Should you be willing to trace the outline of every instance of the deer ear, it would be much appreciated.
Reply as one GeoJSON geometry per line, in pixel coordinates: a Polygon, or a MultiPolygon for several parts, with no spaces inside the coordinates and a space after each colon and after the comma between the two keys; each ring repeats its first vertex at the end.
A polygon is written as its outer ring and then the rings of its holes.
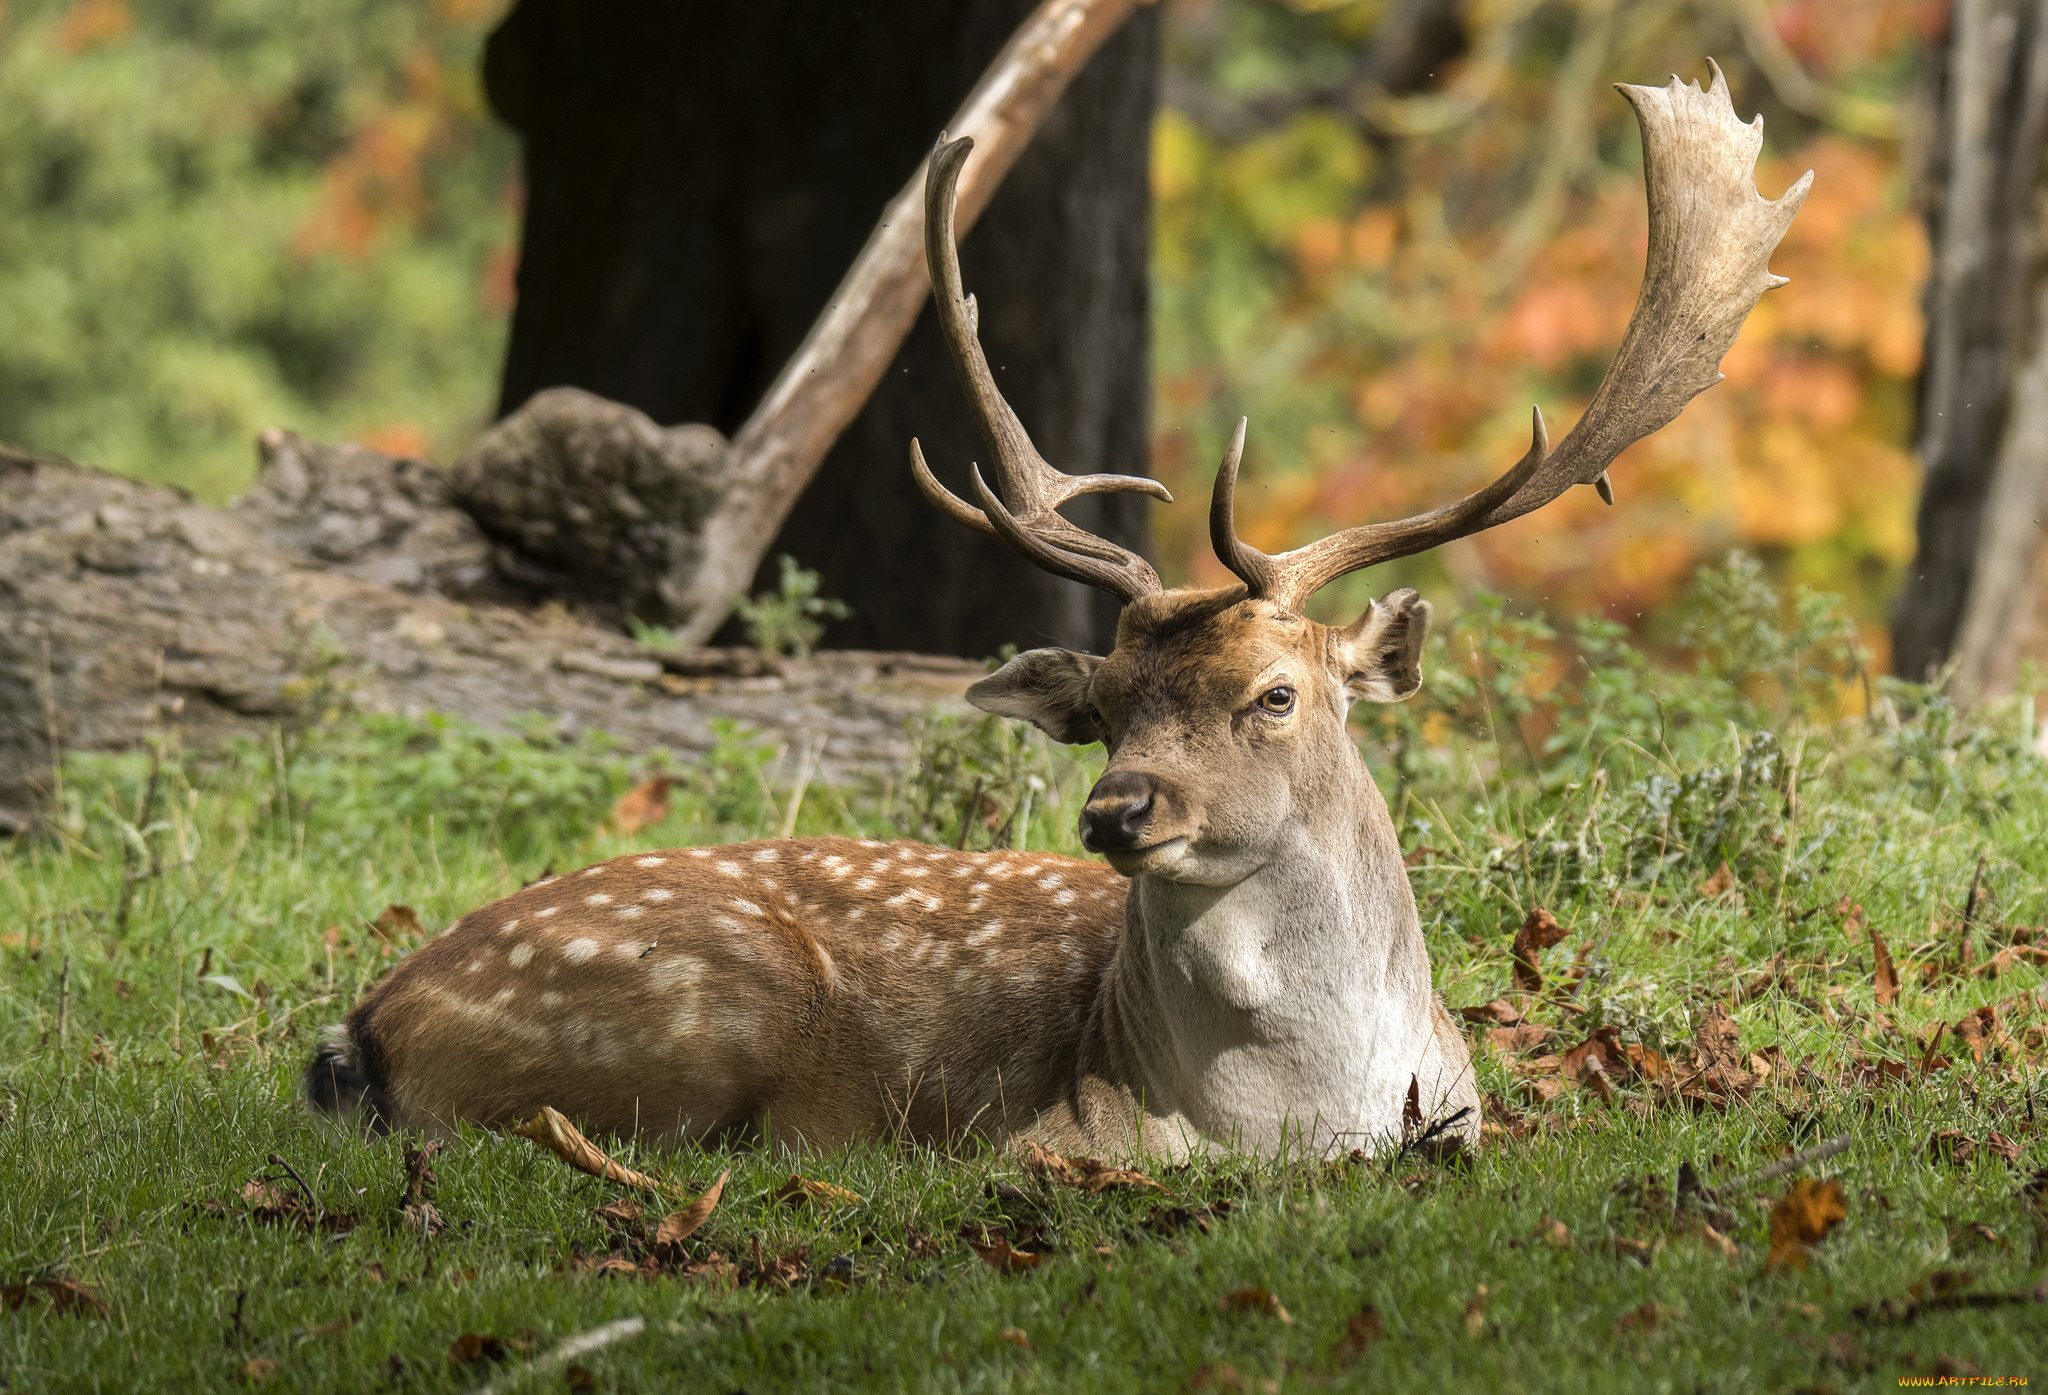
{"type": "Polygon", "coordinates": [[[1349,701],[1397,702],[1409,698],[1420,688],[1421,674],[1419,661],[1431,617],[1431,606],[1412,589],[1401,589],[1377,600],[1352,626],[1333,632],[1333,655],[1349,701]]]}
{"type": "Polygon", "coordinates": [[[1103,740],[1089,697],[1090,683],[1101,658],[1049,647],[1018,654],[993,675],[970,686],[965,693],[969,703],[988,713],[1032,722],[1053,739],[1068,744],[1083,744],[1103,740]]]}

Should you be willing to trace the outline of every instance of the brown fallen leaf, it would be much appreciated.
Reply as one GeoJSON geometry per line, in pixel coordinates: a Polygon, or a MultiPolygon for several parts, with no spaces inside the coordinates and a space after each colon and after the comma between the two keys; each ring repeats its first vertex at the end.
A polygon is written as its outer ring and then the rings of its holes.
{"type": "Polygon", "coordinates": [[[1540,1220],[1534,1232],[1535,1238],[1557,1249],[1574,1249],[1574,1242],[1571,1232],[1563,1223],[1546,1216],[1540,1220]]]}
{"type": "Polygon", "coordinates": [[[276,1359],[256,1355],[242,1362],[237,1369],[238,1378],[247,1384],[262,1384],[274,1379],[281,1370],[281,1365],[276,1359]]]}
{"type": "Polygon", "coordinates": [[[636,1233],[646,1211],[640,1202],[627,1198],[619,1198],[595,1209],[593,1213],[610,1231],[636,1233]]]}
{"type": "Polygon", "coordinates": [[[1715,899],[1727,893],[1735,885],[1735,878],[1728,863],[1723,859],[1715,873],[1698,884],[1696,889],[1699,896],[1709,900],[1715,899]]]}
{"type": "Polygon", "coordinates": [[[414,909],[410,905],[392,904],[384,908],[372,923],[372,928],[379,937],[389,943],[400,944],[425,939],[426,932],[414,909]]]}
{"type": "Polygon", "coordinates": [[[1486,1323],[1486,1307],[1489,1294],[1488,1286],[1482,1284],[1478,1286],[1474,1296],[1466,1302],[1464,1314],[1464,1324],[1468,1337],[1478,1337],[1484,1332],[1486,1323]]]}
{"type": "Polygon", "coordinates": [[[1867,916],[1861,904],[1852,902],[1846,894],[1832,907],[1832,914],[1839,920],[1841,929],[1846,939],[1852,943],[1859,943],[1867,931],[1867,916]]]}
{"type": "Polygon", "coordinates": [[[402,1224],[423,1236],[430,1238],[441,1233],[446,1227],[446,1221],[431,1202],[422,1201],[402,1206],[400,1212],[402,1224]]]}
{"type": "Polygon", "coordinates": [[[1739,1258],[1739,1250],[1734,1240],[1710,1224],[1702,1222],[1699,1228],[1699,1236],[1709,1247],[1719,1251],[1733,1265],[1739,1258]]]}
{"type": "Polygon", "coordinates": [[[437,1178],[430,1164],[433,1157],[443,1149],[443,1143],[438,1140],[430,1140],[420,1147],[404,1146],[402,1157],[405,1179],[401,1202],[401,1207],[431,1200],[437,1178]]]}
{"type": "Polygon", "coordinates": [[[1034,1269],[1044,1262],[1046,1255],[1012,1249],[1006,1231],[996,1230],[988,1241],[983,1242],[968,1238],[965,1242],[982,1260],[1000,1273],[1015,1274],[1034,1269]]]}
{"type": "Polygon", "coordinates": [[[1928,1149],[1929,1158],[1932,1162],[1958,1167],[1967,1166],[1973,1159],[1977,1151],[1977,1144],[1968,1134],[1956,1129],[1945,1129],[1935,1133],[1929,1138],[1928,1149]]]}
{"type": "Polygon", "coordinates": [[[1882,936],[1872,923],[1867,927],[1872,949],[1873,957],[1876,1000],[1880,1007],[1889,1007],[1897,1000],[1899,993],[1899,980],[1893,961],[1882,936]]]}
{"type": "Polygon", "coordinates": [[[864,1198],[848,1190],[828,1183],[807,1179],[792,1173],[787,1181],[772,1193],[770,1199],[792,1205],[803,1205],[811,1201],[826,1205],[864,1205],[864,1198]]]}
{"type": "Polygon", "coordinates": [[[1821,1241],[1835,1225],[1846,1218],[1846,1198],[1838,1179],[1817,1184],[1812,1178],[1800,1177],[1793,1182],[1785,1197],[1775,1204],[1770,1214],[1770,1249],[1766,1262],[1767,1271],[1789,1266],[1803,1270],[1808,1267],[1811,1247],[1821,1241]]]}
{"type": "Polygon", "coordinates": [[[1065,1157],[1044,1148],[1035,1142],[1027,1142],[1024,1161],[1026,1169],[1035,1177],[1079,1188],[1095,1195],[1116,1188],[1148,1188],[1165,1190],[1158,1182],[1135,1170],[1110,1166],[1092,1157],[1065,1157]]]}
{"type": "Polygon", "coordinates": [[[1456,1009],[1456,1015],[1468,1023],[1488,1023],[1505,1028],[1513,1028],[1521,1023],[1524,1015],[1519,1008],[1504,998],[1497,998],[1484,1004],[1456,1009]]]}
{"type": "Polygon", "coordinates": [[[1016,1327],[1004,1327],[999,1330],[997,1335],[1000,1340],[1027,1351],[1032,1349],[1032,1344],[1028,1335],[1023,1329],[1016,1327]]]}
{"type": "Polygon", "coordinates": [[[46,1304],[57,1314],[102,1317],[107,1315],[106,1305],[93,1289],[69,1279],[55,1278],[36,1280],[0,1287],[0,1310],[11,1312],[19,1309],[32,1300],[46,1304]]]}
{"type": "Polygon", "coordinates": [[[1372,1345],[1384,1337],[1384,1321],[1373,1307],[1367,1306],[1347,1320],[1346,1331],[1329,1349],[1329,1356],[1340,1367],[1347,1368],[1355,1365],[1372,1345]]]}
{"type": "Polygon", "coordinates": [[[1294,1320],[1274,1293],[1262,1287],[1251,1287],[1232,1292],[1216,1299],[1217,1311],[1228,1313],[1237,1312],[1259,1313],[1276,1318],[1282,1325],[1293,1326],[1294,1320]]]}
{"type": "Polygon", "coordinates": [[[1541,993],[1543,985],[1539,956],[1542,951],[1556,945],[1568,932],[1547,910],[1539,907],[1530,911],[1515,936],[1511,948],[1513,963],[1513,982],[1518,990],[1531,994],[1541,993]]]}
{"type": "Polygon", "coordinates": [[[486,1334],[464,1333],[453,1342],[448,1350],[447,1358],[452,1364],[465,1365],[488,1361],[501,1361],[511,1354],[511,1347],[500,1338],[486,1334]]]}
{"type": "Polygon", "coordinates": [[[529,1139],[580,1171],[623,1186],[674,1196],[679,1191],[674,1186],[618,1164],[594,1145],[561,1113],[549,1106],[543,1106],[532,1120],[512,1128],[509,1132],[529,1139]]]}
{"type": "Polygon", "coordinates": [[[1509,1054],[1545,1050],[1557,1035],[1553,1029],[1524,1021],[1510,1027],[1494,1027],[1487,1030],[1487,1043],[1496,1050],[1509,1054]]]}
{"type": "Polygon", "coordinates": [[[2020,1161],[2022,1148],[2018,1142],[1996,1131],[1991,1131],[1982,1142],[1985,1150],[2010,1165],[2015,1165],[2020,1161]]]}
{"type": "Polygon", "coordinates": [[[1413,1074],[1404,1100],[1402,1119],[1403,1143],[1415,1140],[1426,1125],[1420,1105],[1419,1078],[1413,1074]]]}
{"type": "Polygon", "coordinates": [[[654,1239],[654,1249],[657,1257],[672,1261],[681,1257],[680,1243],[701,1228],[718,1204],[730,1172],[723,1172],[705,1193],[683,1209],[669,1214],[658,1225],[654,1239]]]}
{"type": "Polygon", "coordinates": [[[1616,1319],[1614,1326],[1616,1333],[1650,1332],[1662,1325],[1667,1325],[1679,1315],[1675,1310],[1654,1302],[1648,1302],[1626,1312],[1616,1319]]]}
{"type": "Polygon", "coordinates": [[[611,831],[620,837],[629,837],[665,819],[671,811],[670,792],[675,782],[674,777],[663,775],[651,778],[619,798],[612,808],[609,823],[611,831]]]}
{"type": "Polygon", "coordinates": [[[1637,1238],[1622,1236],[1613,1236],[1610,1242],[1614,1253],[1618,1257],[1632,1259],[1645,1266],[1649,1266],[1652,1262],[1657,1248],[1650,1243],[1637,1238]]]}

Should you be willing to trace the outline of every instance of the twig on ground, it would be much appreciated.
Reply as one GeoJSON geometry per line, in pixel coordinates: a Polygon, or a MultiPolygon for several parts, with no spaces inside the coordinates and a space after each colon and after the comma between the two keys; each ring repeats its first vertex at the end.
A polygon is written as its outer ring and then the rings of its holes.
{"type": "Polygon", "coordinates": [[[1776,1179],[1811,1163],[1823,1160],[1845,1151],[1851,1146],[1852,1136],[1846,1134],[1830,1139],[1719,1187],[1713,1190],[1728,1192],[1741,1191],[1776,1179]]]}
{"type": "Polygon", "coordinates": [[[501,1379],[478,1388],[474,1395],[498,1395],[526,1382],[529,1378],[549,1372],[587,1354],[641,1335],[646,1330],[646,1319],[633,1315],[575,1335],[523,1367],[508,1373],[501,1379]]]}
{"type": "Polygon", "coordinates": [[[324,1217],[324,1210],[313,1191],[300,1174],[281,1154],[274,1152],[268,1155],[269,1164],[282,1168],[298,1186],[305,1196],[314,1213],[314,1226],[316,1230],[324,1217]]]}

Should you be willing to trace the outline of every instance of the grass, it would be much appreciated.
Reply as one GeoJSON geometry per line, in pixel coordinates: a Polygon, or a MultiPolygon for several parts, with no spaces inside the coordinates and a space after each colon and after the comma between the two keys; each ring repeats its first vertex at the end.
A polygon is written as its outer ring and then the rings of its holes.
{"type": "MultiPolygon", "coordinates": [[[[429,931],[532,876],[636,848],[756,837],[790,817],[794,772],[739,736],[679,781],[668,817],[626,839],[594,830],[641,771],[598,741],[494,737],[453,724],[336,719],[223,755],[73,759],[50,828],[0,855],[0,1278],[84,1283],[106,1310],[63,1314],[39,1292],[0,1321],[0,1384],[9,1389],[447,1390],[572,1388],[564,1370],[526,1364],[566,1337],[632,1315],[648,1330],[578,1361],[598,1388],[738,1390],[1198,1389],[1877,1390],[1942,1371],[2041,1377],[2048,1304],[1903,1309],[1912,1287],[2025,1295],[2048,1271],[2048,1218],[2024,1184],[2048,1159],[2041,970],[2021,961],[1994,979],[1974,970],[2048,919],[2048,773],[2020,739],[2025,713],[1959,714],[1930,691],[1881,692],[1876,718],[1833,719],[1795,661],[1764,683],[1729,654],[1689,671],[1648,667],[1594,634],[1569,641],[1495,629],[1439,656],[1438,699],[1368,731],[1409,849],[1440,989],[1458,1007],[1508,990],[1512,932],[1539,905],[1569,927],[1530,1019],[1559,1029],[1555,1047],[1481,1053],[1481,1082],[1504,1129],[1475,1159],[1226,1160],[1153,1171],[1162,1188],[1088,1193],[1035,1180],[1012,1156],[877,1144],[810,1158],[618,1146],[630,1164],[698,1187],[730,1169],[725,1199],[685,1250],[747,1264],[804,1250],[802,1279],[788,1287],[596,1275],[574,1267],[614,1243],[596,1208],[623,1195],[514,1137],[467,1131],[432,1160],[444,1232],[429,1239],[402,1221],[403,1140],[374,1144],[320,1130],[297,1103],[297,1078],[315,1037],[404,947],[385,905],[410,904],[429,931]],[[1610,1102],[1543,1061],[1595,1028],[1677,1061],[1712,1007],[1732,1003],[1744,1053],[1776,1051],[1770,1078],[1701,1109],[1650,1081],[1626,1080],[1610,1102]],[[1848,1134],[1849,1150],[1803,1171],[1839,1180],[1848,1212],[1801,1268],[1768,1268],[1770,1210],[1790,1178],[1722,1196],[1732,1261],[1670,1199],[1682,1164],[1721,1185],[1822,1138],[1848,1134]],[[258,1220],[242,1189],[253,1178],[285,1179],[275,1153],[356,1226],[340,1235],[258,1220]],[[999,1274],[968,1247],[962,1229],[1032,1240],[1050,1256],[1029,1273],[999,1274]],[[2009,1036],[1981,1059],[1927,1033],[1989,1002],[2009,1036]],[[793,1209],[771,1195],[794,1170],[859,1194],[859,1204],[793,1209]],[[1871,945],[1845,901],[1889,943],[1904,985],[1896,1004],[1876,1002],[1871,945]],[[1350,1364],[1333,1347],[1367,1307],[1385,1333],[1350,1364]],[[463,1333],[509,1343],[501,1362],[450,1359],[463,1333]],[[1943,1129],[1981,1145],[1960,1167],[1929,1152],[1943,1129]],[[1525,674],[1583,667],[1578,684],[1514,683],[1515,641],[1525,674]],[[1274,1294],[1289,1318],[1217,1300],[1254,1287],[1274,1294]],[[1964,904],[1975,882],[1970,965],[1959,964],[1964,904]],[[2016,1164],[1981,1146],[1994,1130],[2020,1147],[2016,1164]]],[[[994,721],[926,726],[918,774],[862,795],[809,789],[795,828],[1066,848],[1090,764],[994,721]]]]}

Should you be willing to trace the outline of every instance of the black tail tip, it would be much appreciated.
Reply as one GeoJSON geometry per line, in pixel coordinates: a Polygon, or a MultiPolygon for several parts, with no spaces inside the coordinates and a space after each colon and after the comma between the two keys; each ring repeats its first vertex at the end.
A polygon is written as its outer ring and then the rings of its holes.
{"type": "Polygon", "coordinates": [[[310,1108],[341,1123],[367,1128],[374,1136],[389,1132],[391,1112],[389,1102],[381,1085],[363,1072],[356,1064],[351,1043],[344,1029],[336,1029],[320,1044],[306,1070],[305,1091],[310,1108]]]}

